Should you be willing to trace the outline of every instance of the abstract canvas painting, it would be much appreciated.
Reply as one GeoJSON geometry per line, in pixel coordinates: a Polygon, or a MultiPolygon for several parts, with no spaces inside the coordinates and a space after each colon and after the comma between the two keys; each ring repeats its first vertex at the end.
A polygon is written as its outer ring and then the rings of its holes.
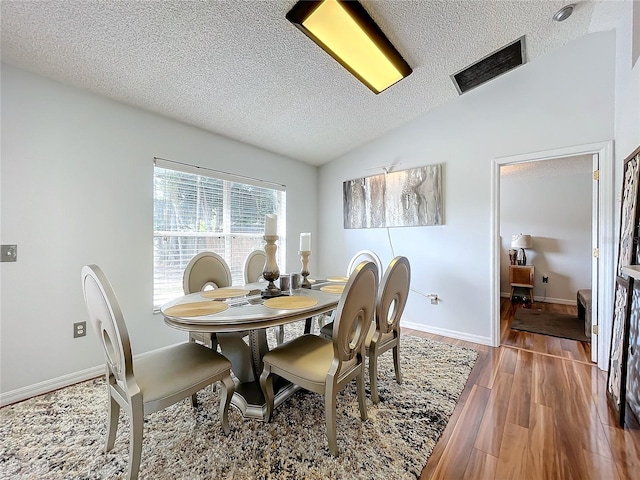
{"type": "MultiPolygon", "coordinates": [[[[638,208],[640,201],[640,147],[631,156],[625,159],[623,181],[616,285],[615,286],[614,306],[607,385],[607,396],[620,426],[624,425],[627,393],[627,374],[630,363],[633,368],[638,363],[635,348],[629,348],[631,324],[631,317],[637,322],[639,299],[633,297],[637,289],[636,280],[622,271],[623,267],[632,264],[637,264],[640,253],[640,247],[638,240],[640,236],[640,212],[638,208]]],[[[632,389],[637,390],[637,380],[632,379],[630,383],[632,389]]],[[[631,401],[632,411],[637,410],[638,401],[631,401]]],[[[634,343],[637,339],[637,333],[634,326],[634,343]]],[[[637,376],[637,372],[632,371],[632,377],[637,376]]]]}
{"type": "Polygon", "coordinates": [[[634,241],[634,231],[638,216],[637,208],[638,196],[639,168],[640,154],[625,162],[624,171],[621,213],[621,218],[617,275],[621,276],[625,276],[622,270],[623,266],[629,265],[635,261],[633,257],[634,241]]]}
{"type": "Polygon", "coordinates": [[[627,368],[629,332],[629,316],[632,279],[617,277],[614,304],[613,328],[610,347],[610,355],[607,380],[607,395],[619,425],[623,425],[625,420],[627,368]]]}
{"type": "Polygon", "coordinates": [[[350,180],[343,183],[343,192],[344,228],[349,229],[391,227],[443,225],[444,214],[442,176],[442,164],[437,164],[350,180]]]}

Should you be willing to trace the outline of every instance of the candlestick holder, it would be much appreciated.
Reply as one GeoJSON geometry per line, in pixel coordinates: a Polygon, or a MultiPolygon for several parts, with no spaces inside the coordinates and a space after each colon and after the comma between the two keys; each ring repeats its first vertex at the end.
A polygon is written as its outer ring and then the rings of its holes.
{"type": "Polygon", "coordinates": [[[279,239],[278,235],[266,235],[262,238],[268,243],[265,246],[266,260],[263,272],[263,278],[269,282],[267,287],[261,292],[262,297],[276,297],[281,295],[281,290],[273,282],[278,279],[280,275],[279,269],[276,260],[277,245],[274,243],[279,239]]]}
{"type": "Polygon", "coordinates": [[[308,267],[309,257],[312,251],[298,251],[301,259],[302,267],[301,274],[303,278],[301,285],[302,289],[303,288],[311,289],[311,283],[308,279],[309,273],[308,267]]]}

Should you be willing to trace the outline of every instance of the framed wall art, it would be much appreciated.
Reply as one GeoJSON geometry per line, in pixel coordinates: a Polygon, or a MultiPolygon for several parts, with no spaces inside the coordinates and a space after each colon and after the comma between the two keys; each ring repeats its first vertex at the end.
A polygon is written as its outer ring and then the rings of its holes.
{"type": "Polygon", "coordinates": [[[633,279],[626,278],[619,276],[616,280],[613,326],[610,349],[610,355],[607,379],[607,396],[610,404],[620,425],[624,425],[626,397],[627,351],[628,351],[629,311],[633,279]]]}
{"type": "Polygon", "coordinates": [[[629,327],[628,344],[626,382],[626,394],[627,406],[631,412],[635,415],[636,421],[640,423],[640,282],[634,281],[629,312],[629,327]]]}
{"type": "Polygon", "coordinates": [[[636,245],[634,245],[635,231],[637,224],[637,214],[639,171],[639,159],[637,155],[629,158],[625,161],[623,178],[621,211],[619,248],[618,252],[617,275],[624,276],[622,269],[625,266],[635,262],[636,252],[635,253],[636,245]]]}
{"type": "Polygon", "coordinates": [[[443,164],[437,164],[350,180],[343,182],[343,208],[344,228],[351,229],[442,225],[444,220],[444,206],[442,176],[443,164]]]}
{"type": "MultiPolygon", "coordinates": [[[[634,415],[637,423],[640,423],[640,281],[634,278],[631,300],[631,305],[629,313],[628,337],[626,394],[627,406],[634,415]]],[[[636,218],[634,236],[635,242],[635,253],[633,263],[639,263],[640,259],[640,244],[637,240],[640,236],[640,219],[636,218]]],[[[636,165],[640,165],[640,147],[638,147],[628,158],[626,163],[635,162],[636,165]]]]}
{"type": "MultiPolygon", "coordinates": [[[[637,350],[630,342],[631,321],[634,320],[634,343],[637,338],[637,325],[640,315],[640,291],[637,287],[638,281],[623,272],[623,267],[636,264],[640,256],[640,248],[638,240],[640,233],[639,185],[640,179],[640,148],[624,161],[618,257],[616,269],[617,273],[614,298],[614,307],[610,348],[610,355],[607,379],[607,397],[620,425],[624,425],[627,402],[627,389],[638,390],[638,377],[640,373],[633,369],[628,379],[629,358],[633,358],[632,367],[638,366],[637,350]]],[[[639,407],[637,401],[629,403],[633,409],[639,407]]]]}

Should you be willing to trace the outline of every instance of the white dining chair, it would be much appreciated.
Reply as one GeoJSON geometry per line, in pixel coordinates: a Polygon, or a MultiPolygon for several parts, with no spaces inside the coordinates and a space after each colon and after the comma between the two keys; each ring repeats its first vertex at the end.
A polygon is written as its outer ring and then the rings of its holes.
{"type": "Polygon", "coordinates": [[[400,364],[400,320],[406,305],[410,288],[411,271],[408,259],[402,256],[397,256],[390,263],[381,282],[376,302],[375,321],[370,328],[365,341],[368,363],[371,397],[373,403],[379,403],[377,383],[378,363],[378,357],[385,352],[392,349],[395,377],[398,384],[402,383],[400,364]]]}
{"type": "MultiPolygon", "coordinates": [[[[251,252],[246,258],[243,269],[245,283],[257,283],[263,279],[262,275],[266,261],[266,251],[259,249],[251,252]]],[[[281,326],[274,327],[276,343],[278,346],[284,342],[284,325],[279,325],[281,326]]]]}
{"type": "Polygon", "coordinates": [[[374,263],[378,269],[378,272],[383,272],[382,263],[378,255],[374,252],[370,250],[360,250],[354,254],[349,263],[347,269],[347,276],[350,275],[353,270],[360,262],[365,261],[370,261],[374,263]]]}
{"type": "MultiPolygon", "coordinates": [[[[398,384],[402,383],[400,364],[400,320],[405,308],[409,293],[411,273],[408,258],[401,256],[396,256],[389,264],[380,283],[379,290],[376,301],[374,320],[369,327],[365,342],[366,353],[368,358],[368,366],[370,383],[371,397],[373,403],[379,403],[379,398],[377,386],[377,369],[378,357],[392,348],[393,354],[395,377],[398,384]]],[[[334,328],[333,323],[329,323],[320,329],[320,335],[326,338],[332,338],[334,328]]]]}
{"type": "MultiPolygon", "coordinates": [[[[371,262],[363,262],[357,266],[347,282],[342,296],[338,304],[332,340],[311,334],[306,334],[284,343],[264,355],[263,360],[264,366],[260,381],[266,404],[265,421],[270,422],[273,412],[274,403],[273,376],[282,377],[307,390],[324,395],[326,432],[330,454],[338,456],[336,432],[336,396],[351,380],[356,379],[361,420],[366,420],[367,416],[364,381],[365,369],[364,359],[365,355],[364,342],[368,327],[372,321],[378,284],[378,274],[376,265],[371,262]]],[[[315,416],[314,412],[307,413],[315,416]]]]}
{"type": "Polygon", "coordinates": [[[261,281],[264,268],[266,261],[266,253],[263,249],[258,249],[249,253],[249,254],[245,260],[243,268],[245,283],[255,283],[261,281]]]}
{"type": "MultiPolygon", "coordinates": [[[[374,263],[378,269],[379,274],[382,274],[383,270],[381,261],[378,255],[374,252],[370,250],[360,250],[353,255],[348,264],[346,272],[347,277],[351,274],[354,268],[362,261],[370,261],[374,263]]],[[[335,319],[335,311],[318,317],[318,326],[320,335],[326,338],[331,338],[331,333],[333,329],[333,323],[335,319]]]]}
{"type": "MultiPolygon", "coordinates": [[[[356,266],[363,261],[370,261],[374,263],[378,269],[379,275],[383,271],[382,266],[382,262],[377,254],[370,250],[361,250],[354,254],[349,263],[346,271],[347,277],[351,274],[356,266]]],[[[317,325],[321,336],[324,335],[329,338],[335,316],[335,311],[333,311],[316,317],[317,325]],[[325,333],[329,331],[329,335],[325,333]]]]}
{"type": "MultiPolygon", "coordinates": [[[[185,295],[212,289],[227,287],[232,286],[232,277],[230,269],[225,260],[219,255],[214,252],[209,251],[205,251],[195,255],[189,262],[186,267],[183,276],[183,290],[185,295]]],[[[204,332],[189,332],[189,340],[192,342],[199,342],[215,350],[217,347],[217,339],[215,334],[204,332]]]]}
{"type": "Polygon", "coordinates": [[[186,294],[201,291],[212,288],[220,288],[232,286],[232,277],[230,269],[225,260],[219,255],[211,251],[205,251],[195,255],[189,262],[186,267],[183,276],[183,289],[186,294]]]}
{"type": "Polygon", "coordinates": [[[220,420],[225,434],[229,434],[228,410],[235,388],[231,373],[231,363],[223,356],[210,348],[194,343],[185,343],[174,345],[133,357],[128,333],[124,317],[110,282],[97,265],[87,265],[82,268],[82,285],[85,302],[90,321],[101,344],[105,358],[108,401],[108,415],[105,454],[114,447],[119,415],[121,407],[130,418],[130,433],[128,479],[135,480],[138,476],[141,459],[144,424],[144,416],[163,409],[190,396],[194,408],[197,404],[196,392],[219,381],[221,386],[219,410],[220,420]]]}
{"type": "MultiPolygon", "coordinates": [[[[204,251],[194,256],[186,267],[183,278],[183,287],[185,295],[211,289],[228,287],[232,285],[232,276],[229,266],[221,256],[212,251],[204,251]]],[[[242,364],[241,359],[250,354],[250,347],[243,339],[250,333],[247,331],[217,333],[205,332],[189,332],[189,341],[201,343],[216,351],[220,345],[220,351],[237,367],[242,364]]]]}

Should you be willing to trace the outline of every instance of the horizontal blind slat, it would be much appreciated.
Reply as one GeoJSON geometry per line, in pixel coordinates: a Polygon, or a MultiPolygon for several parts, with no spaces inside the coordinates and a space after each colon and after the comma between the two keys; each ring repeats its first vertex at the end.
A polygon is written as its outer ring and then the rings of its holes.
{"type": "MultiPolygon", "coordinates": [[[[205,250],[213,251],[221,255],[229,265],[235,285],[244,284],[243,271],[244,261],[251,251],[264,247],[264,217],[266,213],[277,213],[282,224],[286,224],[286,192],[279,190],[186,172],[173,170],[155,164],[154,171],[154,308],[182,294],[182,277],[187,264],[193,256],[205,250]]],[[[277,264],[284,271],[286,236],[280,235],[277,264]]]]}

